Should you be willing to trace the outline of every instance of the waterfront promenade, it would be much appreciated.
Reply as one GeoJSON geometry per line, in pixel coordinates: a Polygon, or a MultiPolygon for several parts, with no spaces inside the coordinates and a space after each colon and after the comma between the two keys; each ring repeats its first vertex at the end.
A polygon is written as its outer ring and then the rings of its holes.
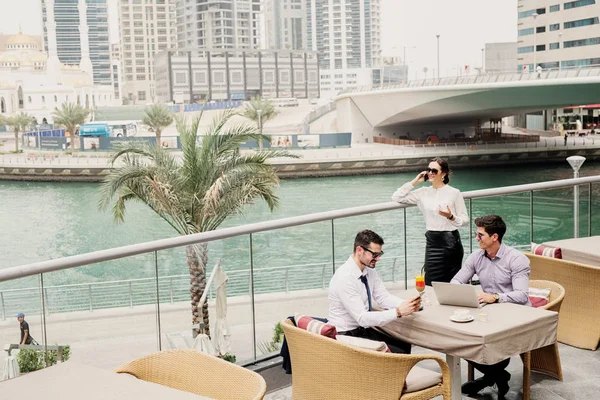
{"type": "MultiPolygon", "coordinates": [[[[352,175],[386,173],[418,170],[430,158],[436,156],[446,157],[454,168],[467,167],[475,164],[483,166],[521,164],[543,161],[548,162],[562,162],[567,157],[573,155],[583,155],[591,161],[600,158],[600,134],[584,137],[569,137],[566,147],[562,137],[544,137],[537,143],[520,143],[446,144],[418,146],[397,146],[373,143],[364,143],[354,144],[350,147],[314,149],[290,149],[301,158],[281,158],[272,161],[280,177],[285,178],[352,175]]],[[[60,152],[48,152],[28,151],[22,154],[0,154],[0,179],[43,181],[101,181],[110,171],[109,152],[83,152],[70,155],[60,152]]],[[[243,150],[249,152],[254,150],[243,150]]]]}
{"type": "MultiPolygon", "coordinates": [[[[51,314],[46,317],[48,344],[71,344],[71,359],[84,364],[106,369],[111,369],[129,360],[157,351],[158,347],[156,333],[156,307],[152,305],[121,309],[112,309],[82,312],[51,314]]],[[[532,374],[531,400],[552,400],[588,398],[595,398],[600,389],[596,373],[600,368],[600,354],[596,351],[582,350],[559,344],[564,376],[563,382],[537,374],[532,374]]],[[[256,295],[257,341],[266,341],[271,339],[275,323],[297,312],[317,316],[327,316],[327,291],[322,289],[256,295]]],[[[252,357],[251,309],[248,296],[229,298],[228,319],[231,325],[232,352],[237,356],[238,362],[252,357]]],[[[185,347],[184,335],[191,341],[190,311],[187,302],[160,306],[163,349],[171,349],[167,335],[177,347],[185,347]]],[[[508,399],[521,399],[522,375],[522,364],[519,357],[514,356],[508,369],[512,375],[508,399]]],[[[19,337],[19,328],[16,318],[0,321],[0,344],[15,343],[19,337]]],[[[41,342],[40,315],[30,315],[25,317],[30,324],[32,335],[41,342]]],[[[285,388],[268,395],[269,400],[291,400],[291,388],[285,388]]],[[[496,391],[487,388],[478,399],[494,399],[496,391]]],[[[392,293],[403,290],[404,283],[385,284],[392,293]]],[[[434,353],[426,349],[414,348],[413,353],[434,353]]],[[[214,302],[210,301],[210,310],[213,320],[215,315],[214,302]]],[[[466,362],[463,361],[463,381],[466,381],[466,362]]],[[[431,369],[432,364],[422,365],[431,369]]]]}

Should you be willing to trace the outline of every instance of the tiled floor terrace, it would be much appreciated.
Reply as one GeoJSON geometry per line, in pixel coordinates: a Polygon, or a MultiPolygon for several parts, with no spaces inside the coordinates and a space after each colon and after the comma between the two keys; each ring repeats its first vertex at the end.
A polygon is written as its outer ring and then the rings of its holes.
{"type": "MultiPolygon", "coordinates": [[[[111,369],[125,362],[156,351],[157,346],[155,306],[138,306],[140,307],[56,314],[51,314],[46,317],[48,343],[71,344],[72,360],[100,368],[111,369]]],[[[564,378],[563,382],[532,372],[531,400],[585,399],[590,400],[600,398],[600,350],[592,351],[579,349],[560,344],[560,352],[564,378]]],[[[313,315],[327,315],[327,293],[324,289],[297,292],[264,294],[256,296],[257,341],[270,340],[275,323],[297,312],[313,315]]],[[[251,321],[251,309],[247,297],[229,298],[228,318],[232,329],[232,351],[240,361],[252,357],[251,321]]],[[[167,337],[172,339],[190,335],[190,311],[186,302],[172,305],[161,305],[161,325],[163,349],[169,348],[167,337]]],[[[522,399],[522,364],[519,357],[513,357],[508,369],[512,376],[508,399],[522,399]]],[[[0,321],[0,344],[16,343],[19,336],[19,327],[16,318],[0,321]]],[[[271,388],[266,398],[272,400],[282,400],[291,399],[291,387],[271,388]]],[[[34,337],[40,338],[40,316],[26,316],[34,337]]],[[[476,399],[497,399],[495,389],[488,388],[476,399]]],[[[387,285],[391,292],[404,289],[403,282],[387,285]]],[[[413,353],[426,353],[431,351],[414,346],[413,353]]],[[[462,361],[463,381],[466,381],[466,362],[462,361]]],[[[282,381],[289,380],[277,366],[282,381]]],[[[423,363],[422,367],[433,368],[432,364],[423,363]]],[[[214,316],[214,303],[210,308],[214,316]]],[[[323,393],[326,399],[326,387],[323,393]]]]}

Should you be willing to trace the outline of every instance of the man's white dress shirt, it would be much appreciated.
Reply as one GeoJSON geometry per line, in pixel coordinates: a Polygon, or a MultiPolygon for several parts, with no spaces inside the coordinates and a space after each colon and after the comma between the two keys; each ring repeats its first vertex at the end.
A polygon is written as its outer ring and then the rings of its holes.
{"type": "Polygon", "coordinates": [[[328,322],[336,327],[338,332],[350,331],[359,327],[368,327],[381,326],[397,318],[396,309],[404,300],[390,294],[387,290],[375,269],[365,267],[362,273],[351,256],[335,273],[331,280],[328,292],[329,306],[328,322]],[[369,307],[366,288],[361,279],[362,275],[366,275],[373,303],[377,303],[385,311],[368,311],[369,307]]]}
{"type": "Polygon", "coordinates": [[[468,224],[468,216],[464,200],[459,190],[449,185],[445,185],[439,189],[435,189],[431,186],[424,187],[414,190],[411,183],[407,182],[392,195],[392,200],[404,204],[416,204],[422,212],[424,216],[427,230],[432,231],[453,231],[463,226],[468,224]],[[446,207],[449,207],[455,219],[451,221],[437,212],[440,210],[447,211],[446,207]]]}

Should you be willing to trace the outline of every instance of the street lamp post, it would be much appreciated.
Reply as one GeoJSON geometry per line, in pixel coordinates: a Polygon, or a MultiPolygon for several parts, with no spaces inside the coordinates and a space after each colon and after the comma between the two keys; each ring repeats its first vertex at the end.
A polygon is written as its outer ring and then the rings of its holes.
{"type": "MultiPolygon", "coordinates": [[[[559,46],[559,51],[560,49],[561,47],[562,39],[562,32],[559,32],[558,35],[559,40],[558,44],[559,46]]],[[[559,56],[558,64],[559,70],[560,71],[561,69],[561,61],[559,56]]],[[[560,55],[560,51],[559,52],[557,53],[560,55]]]]}
{"type": "MultiPolygon", "coordinates": [[[[576,184],[574,187],[574,223],[574,238],[578,238],[579,234],[579,188],[576,184]]],[[[571,156],[566,159],[573,169],[574,173],[574,178],[579,178],[579,171],[586,158],[581,156],[571,156]]]]}
{"type": "Polygon", "coordinates": [[[440,34],[438,34],[436,35],[437,41],[437,76],[438,80],[440,76],[440,68],[439,51],[439,42],[440,34]]]}
{"type": "Polygon", "coordinates": [[[403,49],[403,78],[405,82],[408,82],[408,64],[406,61],[406,48],[416,48],[416,46],[410,46],[402,45],[403,49]]]}
{"type": "Polygon", "coordinates": [[[481,73],[483,74],[485,72],[484,65],[484,50],[486,49],[482,48],[481,51],[481,73]]]}
{"type": "Polygon", "coordinates": [[[538,15],[537,13],[533,13],[532,15],[534,19],[534,33],[533,31],[534,36],[533,55],[533,70],[535,71],[537,66],[536,63],[536,50],[537,44],[536,44],[537,24],[537,19],[538,15]]]}

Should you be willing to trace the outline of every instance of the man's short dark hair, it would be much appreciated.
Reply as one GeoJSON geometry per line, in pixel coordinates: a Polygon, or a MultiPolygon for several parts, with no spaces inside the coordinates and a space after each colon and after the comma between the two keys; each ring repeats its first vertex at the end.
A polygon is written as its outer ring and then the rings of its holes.
{"type": "Polygon", "coordinates": [[[502,244],[502,239],[507,230],[506,225],[500,216],[496,215],[486,215],[488,216],[479,217],[475,219],[475,225],[478,227],[483,227],[486,233],[491,236],[491,235],[496,234],[498,235],[498,241],[502,244]]]}
{"type": "Polygon", "coordinates": [[[385,241],[378,234],[370,230],[363,230],[357,234],[355,238],[353,252],[357,250],[355,249],[360,246],[368,247],[372,243],[383,245],[385,241]]]}

